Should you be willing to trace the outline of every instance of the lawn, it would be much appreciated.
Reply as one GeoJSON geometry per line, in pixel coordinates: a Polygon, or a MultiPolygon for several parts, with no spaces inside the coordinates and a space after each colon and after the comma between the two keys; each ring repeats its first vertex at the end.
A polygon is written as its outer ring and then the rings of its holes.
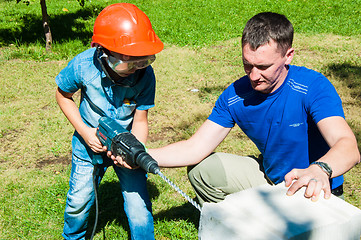
{"type": "MultiPolygon", "coordinates": [[[[172,1],[146,0],[132,1],[148,14],[158,35],[165,42],[165,49],[159,54],[153,66],[157,77],[156,107],[149,111],[150,127],[148,147],[158,147],[190,137],[208,116],[217,97],[230,83],[244,75],[241,58],[240,35],[245,23],[254,14],[263,11],[275,11],[287,15],[294,25],[296,33],[294,43],[296,53],[293,64],[309,67],[325,74],[335,86],[342,99],[347,121],[357,137],[361,150],[361,18],[360,1],[298,1],[294,0],[256,1],[227,0],[223,1],[172,1]]],[[[54,43],[52,52],[46,52],[41,20],[39,1],[30,1],[29,5],[8,0],[0,0],[0,123],[0,239],[60,239],[70,166],[72,128],[57,105],[54,97],[56,86],[54,78],[70,59],[89,46],[94,19],[101,9],[116,1],[86,1],[82,8],[76,0],[48,0],[47,3],[54,43]]],[[[199,212],[158,176],[150,175],[148,186],[153,206],[156,239],[197,239],[199,212]]],[[[114,172],[109,169],[100,187],[100,218],[95,239],[125,239],[129,237],[127,224],[122,207],[122,199],[117,187],[117,180],[114,172]]],[[[258,154],[256,147],[238,128],[234,128],[217,150],[241,155],[258,154]]],[[[359,164],[345,175],[345,200],[361,209],[361,168],[359,164]]],[[[164,174],[174,182],[191,197],[195,196],[186,176],[186,168],[162,170],[164,174]]],[[[91,214],[90,226],[94,220],[94,214],[91,214]]]]}

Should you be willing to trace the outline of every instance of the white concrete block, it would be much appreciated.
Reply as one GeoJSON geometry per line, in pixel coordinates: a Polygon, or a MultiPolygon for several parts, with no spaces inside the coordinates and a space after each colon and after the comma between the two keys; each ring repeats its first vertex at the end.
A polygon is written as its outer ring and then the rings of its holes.
{"type": "Polygon", "coordinates": [[[265,185],[255,188],[243,191],[227,196],[225,200],[219,203],[205,203],[202,208],[199,231],[199,239],[204,240],[238,240],[242,239],[251,240],[298,240],[302,239],[306,240],[360,240],[361,232],[361,210],[337,197],[333,196],[329,199],[324,199],[322,195],[317,202],[313,202],[309,199],[304,198],[304,188],[298,191],[295,195],[291,196],[286,195],[287,188],[282,183],[276,186],[265,185]]]}

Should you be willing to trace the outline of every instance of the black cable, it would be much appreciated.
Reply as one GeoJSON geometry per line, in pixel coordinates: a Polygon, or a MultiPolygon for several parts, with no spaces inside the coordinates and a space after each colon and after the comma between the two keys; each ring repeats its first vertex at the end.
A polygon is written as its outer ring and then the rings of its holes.
{"type": "Polygon", "coordinates": [[[97,187],[96,178],[98,174],[97,174],[99,169],[97,164],[95,164],[94,167],[92,177],[93,175],[93,185],[95,197],[95,203],[96,207],[95,220],[91,237],[90,236],[90,240],[92,240],[95,234],[98,221],[98,219],[99,209],[98,204],[97,187]]]}

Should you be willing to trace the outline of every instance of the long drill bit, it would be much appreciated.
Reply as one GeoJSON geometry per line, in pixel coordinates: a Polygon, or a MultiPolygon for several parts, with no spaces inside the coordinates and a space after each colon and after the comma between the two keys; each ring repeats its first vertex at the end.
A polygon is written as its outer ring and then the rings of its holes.
{"type": "Polygon", "coordinates": [[[159,175],[163,180],[164,180],[171,186],[187,200],[196,208],[200,211],[201,211],[201,208],[199,204],[197,203],[192,199],[177,186],[172,182],[164,175],[163,174],[158,168],[156,171],[155,169],[155,174],[159,175]]]}

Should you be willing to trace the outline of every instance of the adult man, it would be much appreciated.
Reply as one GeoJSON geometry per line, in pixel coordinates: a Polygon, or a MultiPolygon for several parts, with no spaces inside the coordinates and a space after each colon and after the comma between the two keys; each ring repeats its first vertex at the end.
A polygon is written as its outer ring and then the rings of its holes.
{"type": "MultiPolygon", "coordinates": [[[[190,170],[188,175],[201,204],[206,201],[219,202],[228,194],[266,183],[279,183],[283,181],[289,189],[287,194],[292,196],[299,188],[306,186],[305,197],[316,201],[323,190],[324,197],[329,198],[332,192],[336,195],[342,195],[343,174],[360,161],[360,155],[355,137],[345,120],[341,101],[331,83],[321,74],[303,67],[290,65],[294,55],[292,46],[293,36],[293,27],[286,17],[275,13],[265,12],[252,17],[246,24],[242,38],[243,62],[246,75],[229,86],[218,99],[210,116],[190,139],[172,144],[158,149],[150,149],[149,153],[156,159],[161,167],[177,167],[195,165],[190,170]],[[244,157],[222,153],[211,154],[227,135],[236,123],[257,146],[262,155],[258,158],[244,157]]],[[[122,160],[118,159],[122,165],[122,160]]]]}
{"type": "MultiPolygon", "coordinates": [[[[155,55],[163,49],[163,44],[156,35],[146,14],[134,5],[127,3],[117,3],[109,6],[102,10],[95,21],[91,48],[77,55],[59,74],[56,78],[57,85],[56,98],[59,105],[63,112],[75,129],[72,141],[72,167],[64,217],[63,238],[68,239],[85,239],[90,209],[94,202],[95,197],[93,185],[93,179],[98,185],[107,169],[113,162],[106,157],[106,149],[96,136],[96,129],[100,117],[105,115],[115,120],[126,129],[130,130],[139,140],[145,143],[148,135],[148,110],[154,106],[155,88],[155,76],[151,64],[155,59],[155,55]],[[79,110],[71,96],[80,89],[82,94],[79,110]],[[97,164],[100,173],[93,174],[93,164],[97,164]],[[95,180],[92,174],[97,175],[95,180]]],[[[113,166],[120,181],[120,187],[124,201],[124,209],[127,216],[132,239],[154,239],[154,228],[151,204],[146,185],[146,172],[140,168],[132,170],[113,166]]]]}

